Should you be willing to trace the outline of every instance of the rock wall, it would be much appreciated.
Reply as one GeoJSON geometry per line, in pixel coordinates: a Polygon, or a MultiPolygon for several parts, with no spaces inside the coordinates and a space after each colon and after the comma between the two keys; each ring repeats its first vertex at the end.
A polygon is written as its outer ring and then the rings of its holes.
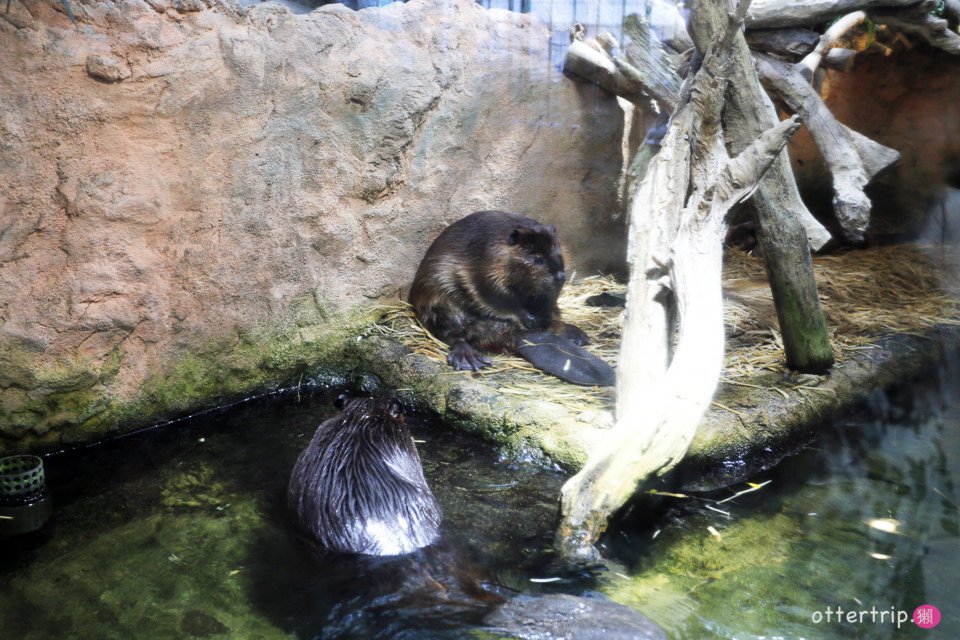
{"type": "Polygon", "coordinates": [[[557,224],[579,274],[622,268],[625,249],[618,202],[622,117],[614,99],[563,76],[549,65],[548,33],[526,16],[482,8],[470,0],[419,0],[356,12],[335,4],[302,16],[272,4],[244,10],[228,2],[191,0],[69,0],[78,24],[74,26],[54,0],[15,0],[0,17],[0,308],[0,433],[0,450],[88,439],[246,393],[295,374],[321,355],[336,352],[341,342],[371,304],[393,299],[407,285],[426,246],[446,224],[476,209],[506,208],[557,224]]]}

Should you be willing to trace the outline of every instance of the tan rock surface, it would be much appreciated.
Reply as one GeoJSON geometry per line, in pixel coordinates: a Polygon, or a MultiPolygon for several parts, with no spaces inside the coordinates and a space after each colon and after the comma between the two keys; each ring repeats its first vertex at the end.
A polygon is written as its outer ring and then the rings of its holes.
{"type": "MultiPolygon", "coordinates": [[[[394,296],[408,283],[428,242],[448,223],[479,208],[506,208],[557,224],[579,273],[622,267],[624,249],[615,178],[620,173],[620,118],[615,99],[564,77],[549,65],[547,32],[519,14],[486,10],[469,0],[419,0],[355,13],[335,4],[302,16],[266,4],[244,12],[232,3],[124,0],[70,3],[79,22],[73,26],[58,3],[14,0],[0,19],[0,264],[0,432],[56,443],[61,428],[84,440],[86,424],[118,422],[123,403],[142,395],[144,382],[169,376],[186,357],[206,358],[212,344],[242,346],[290,323],[336,328],[355,306],[394,296]]],[[[180,399],[154,396],[141,422],[204,403],[185,385],[180,399]]],[[[251,380],[225,389],[246,389],[265,380],[249,371],[262,365],[231,361],[228,352],[217,375],[251,380]]],[[[273,377],[294,373],[277,364],[273,377]]]]}

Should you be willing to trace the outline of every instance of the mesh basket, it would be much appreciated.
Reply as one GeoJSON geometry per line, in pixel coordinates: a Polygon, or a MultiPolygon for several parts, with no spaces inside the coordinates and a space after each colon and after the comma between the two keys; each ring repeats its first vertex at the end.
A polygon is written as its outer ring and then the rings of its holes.
{"type": "Polygon", "coordinates": [[[45,479],[43,463],[39,457],[28,455],[20,455],[0,458],[0,501],[19,503],[42,494],[45,488],[45,479]]]}

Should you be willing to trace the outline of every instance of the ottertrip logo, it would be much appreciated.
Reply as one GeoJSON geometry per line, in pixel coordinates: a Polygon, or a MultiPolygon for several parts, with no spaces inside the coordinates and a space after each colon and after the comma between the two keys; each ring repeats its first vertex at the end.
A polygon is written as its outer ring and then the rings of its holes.
{"type": "Polygon", "coordinates": [[[877,609],[874,605],[871,609],[851,610],[846,610],[838,606],[834,608],[830,607],[823,611],[813,611],[811,621],[817,624],[826,623],[871,624],[895,624],[898,629],[904,624],[911,620],[919,628],[930,629],[935,627],[940,623],[941,615],[939,610],[935,605],[925,604],[917,607],[911,616],[909,612],[891,607],[887,609],[877,609]]]}

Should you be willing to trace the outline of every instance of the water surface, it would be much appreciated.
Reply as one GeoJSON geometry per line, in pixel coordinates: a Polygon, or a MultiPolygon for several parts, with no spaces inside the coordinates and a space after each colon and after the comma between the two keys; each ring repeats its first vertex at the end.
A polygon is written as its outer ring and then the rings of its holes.
{"type": "Polygon", "coordinates": [[[771,483],[729,502],[716,503],[734,491],[685,499],[667,498],[653,513],[635,514],[603,540],[609,569],[593,572],[559,570],[551,550],[558,492],[564,478],[559,472],[501,456],[495,446],[452,433],[425,417],[410,418],[427,477],[444,508],[442,544],[405,559],[360,559],[319,555],[293,536],[282,505],[288,472],[320,421],[332,413],[329,394],[317,391],[269,398],[46,460],[58,516],[48,535],[15,543],[3,541],[0,627],[9,638],[460,638],[476,629],[496,599],[518,592],[604,593],[649,615],[676,638],[960,638],[960,402],[960,369],[954,356],[938,375],[906,391],[875,394],[869,406],[828,426],[808,449],[753,481],[771,483]],[[927,603],[938,606],[944,618],[932,631],[893,622],[896,613],[927,603]],[[827,621],[827,610],[868,611],[862,623],[827,621]]]}

